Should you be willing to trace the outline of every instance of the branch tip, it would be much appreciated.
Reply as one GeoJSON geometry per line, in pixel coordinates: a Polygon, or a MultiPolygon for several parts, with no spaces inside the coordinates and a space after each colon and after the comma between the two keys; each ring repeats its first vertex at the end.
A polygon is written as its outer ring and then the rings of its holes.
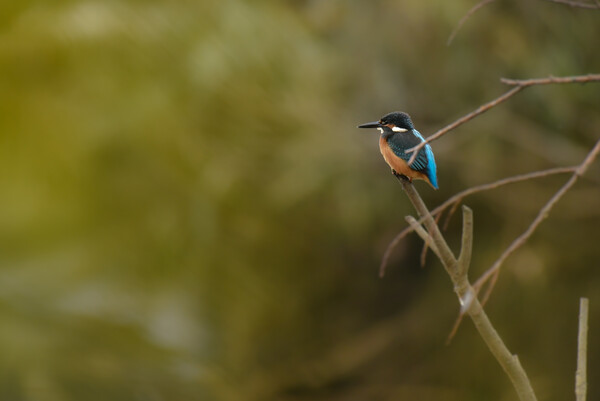
{"type": "Polygon", "coordinates": [[[588,326],[589,304],[589,300],[586,298],[580,298],[579,324],[578,331],[578,343],[577,366],[575,382],[575,389],[576,401],[585,401],[587,394],[587,340],[588,326]]]}

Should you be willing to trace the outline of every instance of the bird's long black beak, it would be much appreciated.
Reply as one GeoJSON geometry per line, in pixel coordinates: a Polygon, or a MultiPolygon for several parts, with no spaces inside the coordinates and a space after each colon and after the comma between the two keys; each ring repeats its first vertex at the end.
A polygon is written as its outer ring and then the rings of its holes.
{"type": "Polygon", "coordinates": [[[377,122],[371,122],[359,125],[358,128],[379,128],[383,126],[380,122],[376,121],[377,122]]]}

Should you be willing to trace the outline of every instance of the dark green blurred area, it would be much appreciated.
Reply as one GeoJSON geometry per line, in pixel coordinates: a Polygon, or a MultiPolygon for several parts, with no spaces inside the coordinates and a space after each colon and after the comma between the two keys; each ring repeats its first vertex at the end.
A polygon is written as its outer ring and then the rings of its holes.
{"type": "MultiPolygon", "coordinates": [[[[449,346],[444,344],[459,308],[442,266],[430,254],[425,268],[419,268],[420,240],[410,236],[397,248],[385,279],[376,276],[383,251],[413,210],[378,153],[376,133],[359,132],[355,126],[394,110],[408,111],[425,137],[505,91],[499,77],[522,78],[587,74],[600,71],[598,13],[541,1],[492,3],[470,17],[449,47],[445,41],[474,2],[420,1],[89,1],[11,1],[0,4],[0,250],[0,400],[514,400],[516,394],[468,320],[449,346]]],[[[528,243],[507,261],[487,311],[511,350],[518,354],[541,400],[573,399],[578,297],[590,296],[589,400],[600,398],[600,311],[598,161],[561,201],[528,243]]],[[[415,184],[432,208],[458,191],[512,175],[553,167],[579,164],[600,135],[600,84],[533,87],[433,143],[441,189],[435,192],[422,183],[415,184]]],[[[478,277],[525,228],[568,176],[556,176],[496,189],[465,200],[474,209],[475,235],[472,277],[478,277]]],[[[449,242],[457,247],[461,216],[455,216],[448,229],[449,242]]]]}

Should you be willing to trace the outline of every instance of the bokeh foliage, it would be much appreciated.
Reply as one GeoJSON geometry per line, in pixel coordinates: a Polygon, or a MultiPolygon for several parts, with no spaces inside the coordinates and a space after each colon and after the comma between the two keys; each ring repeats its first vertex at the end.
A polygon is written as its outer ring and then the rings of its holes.
{"type": "MultiPolygon", "coordinates": [[[[541,1],[497,1],[483,8],[465,23],[450,47],[446,38],[473,2],[421,1],[96,1],[17,1],[0,3],[0,222],[0,398],[16,400],[288,400],[387,399],[490,400],[515,399],[509,384],[468,321],[449,347],[443,344],[459,307],[439,263],[430,257],[424,270],[418,266],[421,247],[416,237],[403,241],[383,281],[376,276],[382,251],[413,211],[378,154],[376,135],[357,131],[354,126],[396,109],[407,111],[425,136],[505,91],[498,77],[523,78],[582,74],[600,71],[598,14],[541,1]]],[[[560,203],[529,243],[508,261],[488,310],[510,349],[518,353],[542,400],[572,399],[578,296],[591,297],[590,399],[599,394],[600,364],[597,321],[599,315],[598,164],[560,203]]],[[[434,192],[418,184],[431,207],[462,189],[522,172],[579,163],[600,134],[600,85],[534,87],[434,143],[441,190],[434,192]]],[[[467,199],[475,214],[474,275],[481,273],[526,226],[566,177],[552,177],[499,189],[467,199]]],[[[459,219],[454,218],[447,233],[458,244],[459,219]]]]}

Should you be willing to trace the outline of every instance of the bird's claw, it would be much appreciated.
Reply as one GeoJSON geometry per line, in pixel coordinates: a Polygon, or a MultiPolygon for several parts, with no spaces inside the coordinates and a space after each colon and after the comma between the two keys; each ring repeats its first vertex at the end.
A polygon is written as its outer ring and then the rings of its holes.
{"type": "Polygon", "coordinates": [[[405,180],[409,182],[410,183],[412,183],[412,178],[408,177],[405,175],[399,173],[393,169],[391,171],[392,173],[396,178],[405,180]]]}

